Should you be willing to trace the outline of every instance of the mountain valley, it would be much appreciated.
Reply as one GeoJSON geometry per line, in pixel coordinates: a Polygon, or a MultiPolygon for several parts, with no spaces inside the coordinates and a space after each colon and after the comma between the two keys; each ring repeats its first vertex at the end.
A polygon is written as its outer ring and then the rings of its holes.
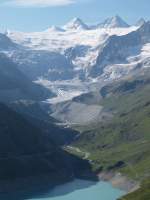
{"type": "MultiPolygon", "coordinates": [[[[0,137],[1,141],[0,150],[0,161],[1,165],[0,174],[0,182],[6,180],[13,181],[14,179],[21,180],[28,178],[33,181],[33,185],[37,183],[40,187],[40,179],[46,184],[53,186],[77,178],[81,178],[93,180],[97,180],[97,174],[104,172],[120,173],[141,185],[138,190],[122,198],[126,200],[149,200],[149,189],[150,165],[150,138],[149,134],[150,130],[150,21],[146,21],[142,18],[134,25],[130,25],[118,16],[116,16],[94,25],[87,25],[80,18],[75,18],[64,26],[58,27],[53,26],[42,32],[32,32],[28,33],[8,30],[4,33],[0,33],[0,137]],[[39,176],[39,180],[35,179],[39,176]]],[[[25,185],[22,182],[22,186],[26,186],[30,183],[25,179],[25,185]]]]}

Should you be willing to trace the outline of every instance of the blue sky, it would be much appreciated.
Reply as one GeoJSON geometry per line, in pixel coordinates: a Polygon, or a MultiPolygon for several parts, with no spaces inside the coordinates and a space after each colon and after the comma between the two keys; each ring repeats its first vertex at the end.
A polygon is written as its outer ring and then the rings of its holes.
{"type": "Polygon", "coordinates": [[[96,23],[101,21],[108,17],[113,16],[118,14],[125,19],[128,23],[134,23],[138,18],[143,17],[148,21],[150,18],[150,0],[0,0],[0,29],[3,30],[7,29],[25,31],[38,31],[43,30],[47,28],[52,25],[63,25],[71,19],[75,17],[79,17],[83,19],[87,23],[96,23]]]}

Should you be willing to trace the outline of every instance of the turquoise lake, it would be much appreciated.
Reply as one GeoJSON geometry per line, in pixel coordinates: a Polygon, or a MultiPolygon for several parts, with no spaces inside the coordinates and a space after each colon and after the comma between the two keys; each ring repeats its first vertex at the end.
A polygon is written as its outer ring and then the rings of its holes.
{"type": "Polygon", "coordinates": [[[126,193],[118,189],[112,187],[111,184],[104,182],[99,182],[96,184],[92,183],[94,182],[80,180],[76,180],[74,181],[57,187],[48,193],[40,197],[36,198],[32,198],[32,200],[115,200],[125,194],[126,193]]]}
{"type": "Polygon", "coordinates": [[[37,189],[35,193],[32,193],[28,191],[20,192],[19,193],[13,192],[9,192],[6,194],[0,194],[0,200],[117,200],[117,199],[125,194],[125,192],[120,190],[116,188],[113,188],[112,185],[106,182],[95,182],[80,180],[75,180],[71,182],[60,186],[58,186],[53,189],[46,189],[46,192],[43,192],[39,190],[41,189],[37,189]]]}

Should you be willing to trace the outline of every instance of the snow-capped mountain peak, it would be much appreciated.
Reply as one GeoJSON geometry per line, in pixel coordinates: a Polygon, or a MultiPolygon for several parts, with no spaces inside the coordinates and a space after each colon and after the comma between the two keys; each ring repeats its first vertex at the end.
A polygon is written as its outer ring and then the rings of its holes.
{"type": "Polygon", "coordinates": [[[84,30],[85,30],[89,29],[88,25],[87,25],[79,18],[75,18],[73,19],[69,22],[63,27],[65,30],[81,30],[79,29],[84,30]]]}
{"type": "Polygon", "coordinates": [[[41,32],[32,32],[6,31],[5,34],[0,34],[0,52],[5,54],[16,63],[21,71],[32,80],[50,89],[58,94],[59,100],[63,97],[71,93],[71,99],[74,95],[89,91],[87,87],[91,84],[95,86],[96,82],[108,82],[113,80],[117,80],[139,69],[150,66],[150,22],[146,22],[141,26],[129,26],[118,16],[108,19],[99,27],[92,27],[85,24],[80,19],[76,18],[67,24],[65,28],[53,26],[46,30],[41,32]]]}
{"type": "Polygon", "coordinates": [[[117,14],[116,16],[109,18],[108,18],[103,22],[99,24],[98,25],[99,28],[126,28],[130,26],[119,16],[117,14]]]}

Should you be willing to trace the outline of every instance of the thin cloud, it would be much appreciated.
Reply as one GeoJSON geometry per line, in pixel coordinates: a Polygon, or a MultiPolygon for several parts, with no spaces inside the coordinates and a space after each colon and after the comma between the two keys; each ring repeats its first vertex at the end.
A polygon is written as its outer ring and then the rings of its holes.
{"type": "Polygon", "coordinates": [[[6,5],[14,6],[27,7],[47,7],[60,6],[64,6],[75,3],[75,0],[8,0],[3,4],[6,5]]]}

